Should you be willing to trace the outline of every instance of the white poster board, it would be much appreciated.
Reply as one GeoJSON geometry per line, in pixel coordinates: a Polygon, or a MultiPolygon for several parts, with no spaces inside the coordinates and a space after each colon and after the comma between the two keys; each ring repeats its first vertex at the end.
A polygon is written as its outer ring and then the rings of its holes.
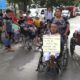
{"type": "Polygon", "coordinates": [[[55,55],[56,53],[60,53],[60,46],[61,40],[60,42],[61,38],[59,34],[55,34],[57,35],[43,35],[43,51],[44,53],[49,52],[52,54],[50,55],[55,55]]]}

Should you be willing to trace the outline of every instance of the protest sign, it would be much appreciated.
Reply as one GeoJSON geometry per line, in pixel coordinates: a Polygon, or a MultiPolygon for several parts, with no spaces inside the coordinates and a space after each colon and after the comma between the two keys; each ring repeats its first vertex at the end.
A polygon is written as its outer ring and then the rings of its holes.
{"type": "Polygon", "coordinates": [[[49,52],[53,55],[56,53],[60,53],[60,42],[61,38],[59,34],[55,35],[43,35],[43,52],[49,52]]]}

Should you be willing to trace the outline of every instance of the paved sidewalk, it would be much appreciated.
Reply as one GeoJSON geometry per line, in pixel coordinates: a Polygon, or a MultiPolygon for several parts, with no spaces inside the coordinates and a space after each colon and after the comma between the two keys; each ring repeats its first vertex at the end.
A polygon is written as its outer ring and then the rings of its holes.
{"type": "MultiPolygon", "coordinates": [[[[5,53],[7,53],[7,49],[6,51],[4,45],[0,45],[0,54],[5,53]]],[[[22,44],[13,44],[12,47],[15,51],[16,50],[20,49],[21,45],[22,44]]]]}

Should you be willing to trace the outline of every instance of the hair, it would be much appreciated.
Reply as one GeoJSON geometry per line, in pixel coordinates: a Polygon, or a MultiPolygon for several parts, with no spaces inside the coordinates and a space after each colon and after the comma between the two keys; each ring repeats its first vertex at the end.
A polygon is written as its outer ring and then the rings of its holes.
{"type": "Polygon", "coordinates": [[[62,8],[58,7],[57,9],[56,7],[56,10],[60,10],[62,13],[62,8]]]}
{"type": "Polygon", "coordinates": [[[7,8],[6,13],[9,13],[13,11],[9,9],[8,9],[7,8]]]}
{"type": "Polygon", "coordinates": [[[50,25],[50,29],[52,25],[56,26],[57,28],[57,25],[53,23],[50,25]]]}
{"type": "Polygon", "coordinates": [[[57,29],[57,33],[58,31],[58,26],[56,24],[52,23],[50,26],[50,29],[52,25],[56,27],[57,29]]]}
{"type": "Polygon", "coordinates": [[[29,14],[32,12],[29,10],[26,12],[29,14]]]}

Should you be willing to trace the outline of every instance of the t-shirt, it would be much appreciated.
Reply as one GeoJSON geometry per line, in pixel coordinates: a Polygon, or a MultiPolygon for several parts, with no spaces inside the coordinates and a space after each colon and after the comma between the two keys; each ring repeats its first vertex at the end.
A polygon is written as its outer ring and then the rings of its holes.
{"type": "Polygon", "coordinates": [[[58,29],[59,33],[63,35],[65,33],[66,25],[69,24],[69,23],[66,18],[64,18],[60,20],[56,20],[54,16],[53,21],[52,23],[56,24],[58,27],[58,29]]]}
{"type": "Polygon", "coordinates": [[[12,24],[12,29],[13,27],[14,32],[19,31],[20,27],[18,25],[14,24],[12,24]]]}
{"type": "Polygon", "coordinates": [[[6,16],[4,19],[4,23],[6,24],[6,31],[9,32],[13,32],[12,25],[12,19],[6,16]]]}
{"type": "Polygon", "coordinates": [[[48,12],[50,11],[46,11],[45,14],[44,18],[45,16],[45,20],[52,20],[53,16],[53,15],[52,11],[48,12]]]}
{"type": "Polygon", "coordinates": [[[4,17],[0,16],[0,27],[2,27],[3,23],[3,18],[4,17]]]}
{"type": "Polygon", "coordinates": [[[28,20],[27,19],[26,24],[32,25],[33,24],[33,20],[28,20]]]}
{"type": "Polygon", "coordinates": [[[38,20],[35,19],[34,22],[34,24],[36,27],[40,27],[41,21],[40,19],[38,20]]]}

